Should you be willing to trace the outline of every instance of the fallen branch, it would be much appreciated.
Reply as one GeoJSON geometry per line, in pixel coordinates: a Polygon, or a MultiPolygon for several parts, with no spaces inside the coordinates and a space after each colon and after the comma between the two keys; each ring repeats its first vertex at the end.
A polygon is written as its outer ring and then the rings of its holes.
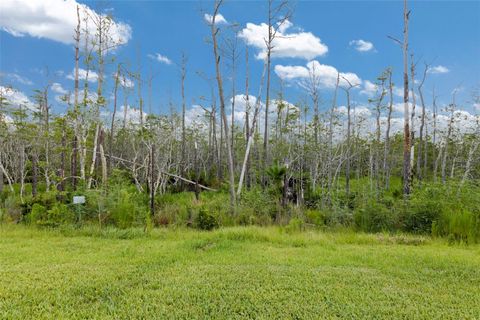
{"type": "MultiPolygon", "coordinates": [[[[203,189],[216,192],[217,190],[203,185],[191,180],[185,178],[178,175],[162,171],[159,172],[162,174],[164,174],[181,180],[188,183],[196,185],[198,184],[199,187],[203,189]]],[[[113,159],[129,163],[133,163],[132,161],[109,155],[104,155],[113,159]]]]}

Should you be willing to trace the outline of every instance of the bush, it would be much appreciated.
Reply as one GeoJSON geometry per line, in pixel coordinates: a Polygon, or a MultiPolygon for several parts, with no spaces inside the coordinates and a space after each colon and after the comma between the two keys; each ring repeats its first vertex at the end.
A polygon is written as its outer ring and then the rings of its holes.
{"type": "Polygon", "coordinates": [[[219,227],[218,221],[217,220],[213,215],[209,214],[206,210],[202,208],[199,212],[195,221],[196,222],[195,224],[198,229],[205,230],[212,230],[219,227]]]}
{"type": "Polygon", "coordinates": [[[371,232],[390,231],[394,229],[395,222],[395,214],[393,210],[389,209],[384,205],[380,202],[370,200],[366,203],[355,210],[354,215],[354,221],[357,228],[363,231],[367,232],[371,232]]]}
{"type": "Polygon", "coordinates": [[[144,225],[147,216],[149,212],[146,205],[147,202],[142,195],[137,193],[136,190],[124,188],[115,190],[108,195],[106,209],[109,221],[121,228],[125,228],[144,225]]]}
{"type": "Polygon", "coordinates": [[[4,202],[4,207],[2,210],[2,220],[10,221],[16,223],[20,222],[22,219],[22,210],[20,200],[17,196],[16,196],[12,194],[7,197],[6,198],[4,202]]]}
{"type": "Polygon", "coordinates": [[[29,215],[29,219],[30,223],[35,224],[41,226],[56,227],[63,224],[69,224],[74,222],[75,216],[73,212],[64,204],[58,203],[53,205],[51,209],[47,210],[48,209],[40,204],[36,203],[32,205],[32,209],[29,215]]]}
{"type": "Polygon", "coordinates": [[[319,210],[317,210],[307,209],[305,212],[306,219],[308,223],[311,223],[317,226],[324,226],[326,223],[326,216],[324,212],[319,210]]]}
{"type": "Polygon", "coordinates": [[[438,220],[443,211],[446,207],[447,203],[446,199],[448,198],[446,191],[438,187],[429,187],[427,186],[423,189],[419,190],[413,194],[411,201],[403,207],[401,218],[401,222],[403,226],[403,231],[419,234],[430,234],[432,229],[432,223],[437,220],[438,220]]]}
{"type": "Polygon", "coordinates": [[[285,226],[285,229],[286,233],[293,233],[302,231],[305,229],[305,225],[303,220],[299,218],[291,218],[287,226],[285,226]]]}

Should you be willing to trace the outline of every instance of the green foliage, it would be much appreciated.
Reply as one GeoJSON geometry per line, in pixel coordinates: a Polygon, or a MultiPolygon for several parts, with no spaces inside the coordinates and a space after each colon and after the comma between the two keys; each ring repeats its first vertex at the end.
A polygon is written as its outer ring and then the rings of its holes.
{"type": "Polygon", "coordinates": [[[287,226],[285,226],[285,231],[288,233],[293,233],[303,231],[305,228],[305,224],[303,220],[299,218],[291,218],[287,226]]]}
{"type": "Polygon", "coordinates": [[[16,196],[12,194],[10,194],[10,195],[6,197],[4,201],[3,206],[0,210],[2,212],[1,217],[4,221],[17,223],[21,221],[22,217],[22,213],[21,202],[18,196],[16,196]]]}
{"type": "Polygon", "coordinates": [[[116,226],[122,228],[126,228],[134,226],[143,226],[145,223],[145,219],[148,214],[148,209],[146,205],[146,196],[138,193],[132,188],[118,188],[111,191],[108,195],[105,209],[106,213],[106,221],[112,223],[116,226]]]}
{"type": "Polygon", "coordinates": [[[74,220],[75,216],[74,214],[67,205],[59,203],[55,203],[49,210],[44,206],[38,203],[34,203],[32,207],[31,211],[29,215],[29,219],[30,223],[36,225],[40,226],[53,227],[57,227],[63,224],[72,224],[74,220]]]}
{"type": "Polygon", "coordinates": [[[195,221],[195,224],[197,228],[203,230],[207,230],[209,231],[219,227],[218,221],[217,220],[213,215],[209,213],[204,209],[200,209],[195,221]]]}
{"type": "Polygon", "coordinates": [[[374,200],[369,200],[364,204],[357,208],[354,213],[354,218],[355,224],[357,228],[363,231],[369,232],[392,231],[396,223],[396,217],[395,212],[388,208],[382,203],[374,200]]]}

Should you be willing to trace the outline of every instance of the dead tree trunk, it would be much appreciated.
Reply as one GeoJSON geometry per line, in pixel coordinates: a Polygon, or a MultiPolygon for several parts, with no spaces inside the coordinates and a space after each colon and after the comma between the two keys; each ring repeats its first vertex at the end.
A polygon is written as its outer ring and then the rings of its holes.
{"type": "Polygon", "coordinates": [[[212,20],[210,24],[212,40],[213,44],[213,50],[215,61],[216,76],[220,103],[221,115],[223,122],[223,130],[225,137],[227,147],[227,151],[230,188],[230,209],[232,214],[235,214],[235,182],[233,162],[233,156],[231,146],[229,142],[228,135],[228,124],[225,109],[225,102],[223,89],[223,85],[220,68],[220,57],[218,53],[217,35],[219,30],[216,26],[216,17],[223,0],[216,0],[214,6],[214,11],[212,16],[212,20]]]}
{"type": "Polygon", "coordinates": [[[408,11],[407,6],[407,0],[404,0],[404,29],[403,52],[404,74],[404,137],[403,160],[403,192],[405,196],[409,196],[411,189],[411,144],[410,137],[409,114],[409,95],[408,62],[408,23],[410,11],[408,11]]]}
{"type": "Polygon", "coordinates": [[[425,82],[426,76],[428,70],[428,66],[426,63],[422,79],[419,85],[418,89],[421,103],[422,107],[422,112],[420,128],[419,133],[419,139],[417,157],[417,175],[419,180],[422,180],[423,177],[422,172],[422,158],[423,136],[424,128],[425,126],[426,108],[422,90],[424,82],[425,82]]]}

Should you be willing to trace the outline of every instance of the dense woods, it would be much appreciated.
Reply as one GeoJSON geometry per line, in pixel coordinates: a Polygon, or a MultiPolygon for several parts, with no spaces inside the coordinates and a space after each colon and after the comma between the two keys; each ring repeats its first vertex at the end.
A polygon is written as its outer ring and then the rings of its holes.
{"type": "MultiPolygon", "coordinates": [[[[271,60],[279,30],[295,15],[291,4],[283,0],[269,0],[265,15],[269,29],[261,74],[252,74],[248,65],[253,51],[238,38],[238,28],[218,23],[219,12],[225,4],[218,0],[207,10],[205,32],[214,70],[202,70],[212,90],[199,99],[197,117],[187,117],[185,78],[197,76],[185,53],[178,64],[181,92],[177,93],[180,103],[161,113],[151,112],[152,99],[141,89],[156,90],[151,84],[155,74],[141,74],[139,65],[119,60],[116,55],[120,43],[109,34],[114,18],[104,14],[89,15],[77,6],[78,24],[72,32],[74,48],[71,60],[74,67],[74,90],[63,92],[61,100],[69,106],[66,113],[53,113],[51,109],[52,82],[34,91],[33,104],[18,103],[9,99],[16,89],[4,83],[0,92],[0,217],[4,222],[49,226],[94,224],[127,227],[189,226],[207,229],[231,225],[286,225],[290,228],[342,227],[371,232],[413,232],[448,237],[454,241],[477,242],[480,238],[480,117],[463,111],[457,103],[455,87],[448,105],[436,105],[438,92],[427,86],[431,63],[417,58],[408,40],[410,12],[405,0],[403,39],[384,38],[394,46],[401,45],[395,61],[403,59],[403,71],[387,65],[379,71],[366,107],[357,108],[358,84],[341,73],[336,74],[332,99],[322,99],[322,88],[314,60],[302,85],[306,94],[294,104],[285,100],[284,85],[274,85],[271,60]],[[403,123],[392,122],[395,89],[403,90],[403,123]],[[85,196],[86,204],[73,204],[73,196],[85,196]],[[403,84],[394,84],[392,76],[403,73],[403,84]],[[258,88],[250,84],[253,77],[260,80],[258,88]],[[93,75],[97,78],[96,85],[88,79],[93,75]],[[238,70],[239,60],[246,69],[238,70]],[[234,117],[242,111],[241,120],[234,117]]],[[[479,89],[471,93],[471,105],[480,103],[479,89]]]]}

